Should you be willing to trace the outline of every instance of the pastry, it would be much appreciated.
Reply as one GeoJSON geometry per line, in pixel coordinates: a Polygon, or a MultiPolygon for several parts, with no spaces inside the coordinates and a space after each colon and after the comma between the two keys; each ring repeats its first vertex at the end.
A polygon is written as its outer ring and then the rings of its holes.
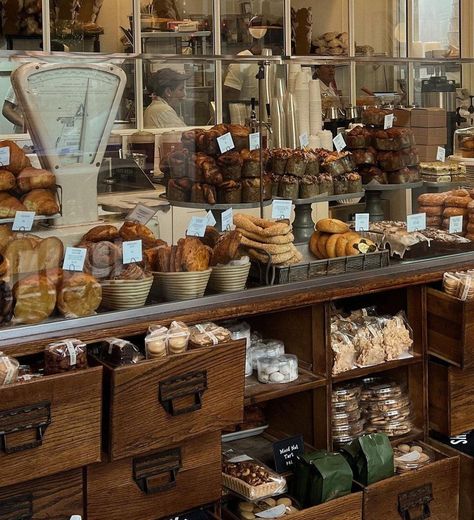
{"type": "Polygon", "coordinates": [[[338,237],[335,250],[336,250],[336,257],[341,257],[346,256],[347,243],[348,243],[349,238],[345,238],[344,234],[339,236],[338,237]]]}
{"type": "Polygon", "coordinates": [[[118,366],[137,363],[144,358],[137,346],[130,342],[119,338],[110,337],[105,339],[100,346],[101,357],[108,363],[113,366],[118,366]]]}
{"type": "Polygon", "coordinates": [[[18,190],[23,193],[37,189],[54,189],[56,182],[55,175],[49,171],[44,169],[39,169],[31,167],[27,167],[21,171],[16,180],[18,190]]]}
{"type": "Polygon", "coordinates": [[[199,136],[205,133],[205,129],[195,128],[197,129],[188,130],[182,133],[181,140],[183,147],[192,152],[197,151],[198,149],[199,136]]]}
{"type": "Polygon", "coordinates": [[[346,174],[348,193],[359,193],[363,191],[362,179],[360,175],[359,174],[355,172],[351,172],[351,173],[346,174]]]}
{"type": "Polygon", "coordinates": [[[299,198],[302,199],[308,198],[312,198],[319,195],[319,185],[317,176],[313,175],[304,175],[299,181],[299,198]]]}
{"type": "MultiPolygon", "coordinates": [[[[255,202],[259,202],[261,197],[260,188],[260,178],[246,178],[242,180],[242,202],[246,203],[255,202]]],[[[268,200],[271,196],[271,182],[267,175],[266,177],[265,175],[263,183],[263,200],[268,200]]]]}
{"type": "Polygon", "coordinates": [[[445,207],[444,211],[443,212],[443,217],[448,218],[454,216],[467,216],[468,212],[467,208],[451,207],[445,207]]]}
{"type": "Polygon", "coordinates": [[[272,254],[261,252],[251,248],[248,249],[249,256],[254,259],[266,264],[270,261],[273,265],[277,265],[293,263],[297,263],[301,261],[301,257],[295,247],[291,244],[292,247],[284,253],[272,254]]]}
{"type": "Polygon", "coordinates": [[[329,174],[326,173],[322,173],[317,176],[319,188],[319,193],[322,195],[333,195],[334,193],[334,184],[333,177],[329,174]]]}
{"type": "Polygon", "coordinates": [[[102,298],[102,288],[95,277],[86,273],[76,272],[72,274],[64,274],[63,279],[58,291],[57,304],[59,310],[65,317],[81,317],[90,315],[94,313],[100,305],[102,298]]]}
{"type": "Polygon", "coordinates": [[[288,159],[292,153],[292,149],[281,148],[272,150],[272,172],[278,175],[283,175],[286,171],[286,167],[288,159]]]}
{"type": "Polygon", "coordinates": [[[473,202],[470,196],[462,197],[450,195],[449,194],[444,201],[445,206],[450,207],[467,208],[469,203],[473,202]]]}
{"type": "Polygon", "coordinates": [[[212,252],[210,265],[215,266],[220,264],[225,265],[239,257],[238,256],[238,251],[244,237],[242,235],[239,231],[235,230],[223,234],[219,239],[212,252]]]}
{"type": "Polygon", "coordinates": [[[16,283],[13,290],[15,304],[14,305],[14,318],[16,323],[24,323],[29,324],[38,323],[44,320],[50,316],[54,310],[57,298],[56,289],[52,281],[51,282],[45,274],[35,274],[27,277],[16,283]]]}
{"type": "Polygon", "coordinates": [[[438,228],[442,223],[442,217],[440,216],[427,216],[426,221],[427,226],[430,227],[434,227],[438,228]]]}
{"type": "Polygon", "coordinates": [[[183,179],[170,179],[167,185],[167,192],[166,190],[167,197],[170,201],[183,202],[190,202],[190,194],[192,186],[192,180],[185,178],[183,179]]]}
{"type": "Polygon", "coordinates": [[[183,242],[182,257],[181,266],[183,271],[203,271],[208,269],[211,255],[210,249],[201,242],[198,238],[192,237],[186,237],[183,242]]]}
{"type": "Polygon", "coordinates": [[[359,172],[362,178],[363,184],[368,184],[371,182],[375,182],[381,184],[387,184],[388,180],[386,172],[384,172],[379,168],[375,166],[363,166],[365,167],[359,168],[359,172]]]}
{"type": "Polygon", "coordinates": [[[157,254],[157,260],[154,267],[157,272],[170,272],[171,246],[163,246],[158,249],[157,254]]]}
{"type": "Polygon", "coordinates": [[[341,237],[337,234],[332,234],[328,239],[326,243],[326,256],[329,258],[333,258],[337,257],[336,246],[338,242],[341,237]]]}
{"type": "Polygon", "coordinates": [[[235,151],[230,151],[220,156],[217,160],[217,163],[221,170],[223,178],[225,181],[232,180],[236,181],[240,179],[242,175],[243,158],[239,152],[235,151]]]}
{"type": "Polygon", "coordinates": [[[215,247],[219,240],[220,236],[221,236],[219,232],[215,227],[211,226],[206,226],[206,228],[205,233],[203,237],[198,237],[201,242],[212,249],[215,247]]]}
{"type": "Polygon", "coordinates": [[[227,126],[227,131],[230,132],[234,143],[235,150],[240,151],[246,148],[248,148],[249,144],[249,135],[250,131],[248,127],[246,127],[241,125],[231,124],[227,126]]]}
{"type": "Polygon", "coordinates": [[[7,245],[14,237],[14,233],[11,231],[10,226],[6,225],[0,225],[0,252],[4,251],[4,250],[7,245]]]}
{"type": "Polygon", "coordinates": [[[6,170],[0,170],[0,191],[8,191],[14,189],[16,185],[16,180],[14,175],[10,172],[6,170]]]}
{"type": "Polygon", "coordinates": [[[0,192],[0,218],[14,218],[17,211],[25,211],[28,209],[20,201],[6,192],[0,192]]]}
{"type": "Polygon", "coordinates": [[[362,112],[362,123],[368,125],[382,127],[384,126],[385,116],[393,113],[392,111],[378,108],[374,107],[369,107],[362,112]]]}
{"type": "Polygon", "coordinates": [[[8,282],[4,280],[0,280],[0,325],[6,324],[10,322],[13,314],[13,295],[11,286],[8,282]]]}
{"type": "Polygon", "coordinates": [[[24,237],[11,240],[6,247],[3,253],[9,264],[9,274],[12,275],[30,273],[36,273],[48,269],[58,268],[61,264],[64,253],[64,248],[61,240],[55,237],[51,237],[35,240],[28,235],[24,237]]]}
{"type": "Polygon", "coordinates": [[[414,142],[413,132],[411,130],[402,128],[392,128],[385,130],[379,130],[374,133],[374,144],[377,149],[381,151],[398,151],[413,146],[414,142]]]}
{"type": "Polygon", "coordinates": [[[318,244],[321,233],[320,231],[314,231],[310,238],[309,244],[309,248],[313,255],[317,257],[318,259],[322,259],[323,258],[319,251],[318,244]]]}
{"type": "Polygon", "coordinates": [[[0,148],[8,147],[10,150],[10,156],[8,164],[2,164],[1,166],[7,169],[15,175],[15,176],[19,174],[23,169],[31,166],[30,160],[26,156],[22,149],[14,142],[9,140],[0,141],[0,148]]]}
{"type": "Polygon", "coordinates": [[[419,196],[417,200],[419,205],[424,206],[439,206],[443,205],[446,198],[450,194],[447,192],[438,194],[436,193],[426,193],[419,196]]]}
{"type": "Polygon", "coordinates": [[[142,280],[147,278],[150,276],[140,266],[135,263],[125,264],[120,264],[112,271],[110,275],[110,279],[115,280],[142,280]]]}
{"type": "Polygon", "coordinates": [[[322,166],[323,170],[332,175],[335,176],[353,171],[355,169],[355,165],[350,152],[344,151],[346,152],[330,152],[323,161],[322,166]]]}
{"type": "Polygon", "coordinates": [[[367,148],[371,146],[372,138],[372,132],[366,127],[357,126],[353,128],[353,129],[346,133],[345,140],[349,149],[363,149],[367,148]]]}
{"type": "Polygon", "coordinates": [[[72,339],[66,339],[56,343],[52,343],[47,346],[44,352],[45,366],[45,373],[49,375],[50,374],[62,373],[72,370],[87,368],[87,345],[80,340],[71,338],[72,339]]]}
{"type": "Polygon", "coordinates": [[[210,204],[215,204],[217,201],[217,197],[216,190],[215,186],[207,184],[203,184],[202,186],[203,188],[203,192],[205,203],[210,204]]]}
{"type": "Polygon", "coordinates": [[[168,160],[170,171],[170,177],[173,179],[179,179],[191,176],[189,171],[191,166],[190,164],[192,160],[192,154],[185,149],[183,150],[175,150],[169,154],[167,158],[168,160]]]}
{"type": "Polygon", "coordinates": [[[193,203],[203,204],[206,202],[203,189],[203,185],[199,183],[195,183],[192,187],[190,201],[193,203]]]}
{"type": "Polygon", "coordinates": [[[89,230],[82,238],[81,242],[94,242],[107,241],[112,242],[120,237],[118,229],[112,225],[99,225],[89,230]]]}
{"type": "Polygon", "coordinates": [[[248,238],[242,235],[241,241],[242,245],[247,248],[251,248],[266,252],[272,255],[284,254],[285,253],[293,250],[293,243],[279,244],[272,244],[255,241],[248,238]]]}
{"type": "Polygon", "coordinates": [[[259,242],[273,244],[282,244],[289,243],[294,241],[294,236],[290,231],[286,234],[279,235],[273,236],[263,236],[252,232],[242,228],[237,227],[236,230],[240,232],[244,236],[248,238],[259,242]]]}
{"type": "Polygon", "coordinates": [[[239,204],[242,199],[242,186],[241,182],[237,182],[233,180],[229,180],[219,185],[217,189],[217,202],[221,204],[239,204]]]}
{"type": "Polygon", "coordinates": [[[375,149],[371,148],[363,149],[352,150],[352,154],[354,162],[356,166],[365,165],[372,165],[376,164],[377,157],[375,149]]]}
{"type": "Polygon", "coordinates": [[[319,160],[317,155],[313,150],[309,150],[306,154],[306,168],[304,174],[304,175],[308,176],[309,175],[318,175],[319,173],[319,160]]]}
{"type": "MultiPolygon", "coordinates": [[[[246,149],[241,151],[240,155],[243,163],[242,170],[242,177],[251,178],[260,177],[260,150],[256,150],[250,151],[246,149]]],[[[268,152],[262,150],[262,161],[265,162],[265,158],[268,152]]]]}
{"type": "Polygon", "coordinates": [[[426,213],[427,217],[432,217],[441,216],[443,213],[443,206],[439,205],[441,206],[419,206],[418,208],[418,212],[421,213],[426,213]]]}
{"type": "Polygon", "coordinates": [[[145,225],[137,222],[125,221],[119,231],[120,235],[124,241],[142,240],[143,249],[153,248],[157,244],[157,239],[153,232],[145,225]]]}
{"type": "Polygon", "coordinates": [[[334,184],[334,193],[337,195],[347,194],[349,191],[349,186],[347,174],[343,174],[336,176],[333,178],[334,184]]]}
{"type": "Polygon", "coordinates": [[[284,175],[280,177],[278,195],[285,199],[294,200],[298,199],[299,195],[299,181],[298,177],[291,175],[284,175]]]}
{"type": "Polygon", "coordinates": [[[231,340],[231,332],[225,328],[217,325],[214,323],[210,322],[195,325],[189,329],[190,336],[189,337],[189,348],[194,348],[214,346],[231,340]]]}
{"type": "Polygon", "coordinates": [[[92,243],[87,246],[87,252],[84,264],[84,272],[89,274],[98,279],[104,279],[109,277],[114,269],[121,263],[121,256],[122,256],[120,248],[111,242],[107,241],[101,241],[103,242],[92,243]]]}
{"type": "Polygon", "coordinates": [[[354,256],[354,255],[370,253],[376,251],[377,248],[374,242],[366,238],[359,238],[361,237],[353,239],[348,239],[346,247],[346,255],[349,256],[354,256]]]}
{"type": "Polygon", "coordinates": [[[22,201],[28,211],[33,211],[39,215],[51,216],[59,213],[60,209],[54,193],[45,189],[35,189],[22,197],[22,201]]]}
{"type": "Polygon", "coordinates": [[[316,225],[316,229],[321,232],[330,233],[345,233],[349,231],[349,227],[343,222],[339,220],[335,219],[331,219],[322,219],[318,221],[316,225]]]}
{"type": "Polygon", "coordinates": [[[289,156],[286,167],[286,173],[290,175],[295,175],[293,176],[301,177],[305,174],[307,161],[307,154],[302,150],[294,150],[292,154],[289,156]]]}

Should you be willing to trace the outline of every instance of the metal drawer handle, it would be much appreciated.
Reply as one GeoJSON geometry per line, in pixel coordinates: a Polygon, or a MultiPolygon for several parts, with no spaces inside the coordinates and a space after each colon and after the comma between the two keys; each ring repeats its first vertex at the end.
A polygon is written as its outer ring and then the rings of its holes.
{"type": "Polygon", "coordinates": [[[160,382],[159,385],[158,398],[165,411],[172,416],[177,416],[193,412],[202,408],[202,398],[203,394],[208,387],[207,378],[207,370],[191,372],[178,376],[176,376],[160,382]],[[174,401],[189,396],[193,397],[193,403],[189,405],[180,408],[174,401]]]}
{"type": "Polygon", "coordinates": [[[0,411],[0,447],[6,455],[35,448],[42,445],[44,433],[51,422],[51,403],[47,401],[8,410],[0,411]],[[7,435],[29,430],[36,430],[36,440],[24,444],[11,446],[8,441],[7,435]]]}
{"type": "Polygon", "coordinates": [[[404,520],[425,520],[431,517],[430,503],[433,499],[432,484],[430,483],[409,491],[399,494],[398,499],[398,508],[400,516],[404,520]],[[410,512],[414,507],[422,510],[421,515],[414,517],[413,518],[410,512]]]}
{"type": "Polygon", "coordinates": [[[33,498],[32,494],[24,494],[26,495],[21,495],[10,497],[4,500],[0,500],[0,518],[3,520],[33,520],[33,498]]]}
{"type": "Polygon", "coordinates": [[[133,459],[133,478],[140,490],[147,494],[153,494],[165,491],[171,489],[176,486],[177,480],[177,475],[181,466],[181,453],[180,448],[176,448],[148,456],[133,459]],[[163,483],[161,478],[160,478],[161,484],[153,484],[156,479],[167,475],[167,480],[163,483]]]}

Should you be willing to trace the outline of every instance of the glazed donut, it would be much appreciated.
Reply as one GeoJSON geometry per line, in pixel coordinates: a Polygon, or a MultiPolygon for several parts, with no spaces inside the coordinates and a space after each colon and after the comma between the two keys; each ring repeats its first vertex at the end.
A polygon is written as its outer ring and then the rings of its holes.
{"type": "Polygon", "coordinates": [[[466,208],[468,205],[472,200],[469,196],[465,197],[453,196],[448,196],[445,200],[444,202],[445,206],[450,207],[466,208]]]}
{"type": "Polygon", "coordinates": [[[418,210],[420,214],[421,213],[426,213],[427,217],[431,217],[440,216],[443,214],[443,207],[444,206],[441,205],[437,206],[419,206],[418,210]]]}
{"type": "Polygon", "coordinates": [[[468,210],[466,208],[452,207],[446,207],[443,212],[443,217],[448,218],[448,217],[457,216],[464,216],[468,214],[468,210]]]}

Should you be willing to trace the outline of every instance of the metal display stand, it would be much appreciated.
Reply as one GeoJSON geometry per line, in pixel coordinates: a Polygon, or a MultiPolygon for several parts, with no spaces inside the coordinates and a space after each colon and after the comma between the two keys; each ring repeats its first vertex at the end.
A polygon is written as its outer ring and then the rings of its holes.
{"type": "Polygon", "coordinates": [[[423,186],[423,181],[400,184],[371,184],[364,185],[366,201],[366,210],[370,215],[370,221],[384,221],[384,216],[383,208],[381,203],[382,197],[382,193],[392,191],[414,189],[419,188],[423,186]]]}

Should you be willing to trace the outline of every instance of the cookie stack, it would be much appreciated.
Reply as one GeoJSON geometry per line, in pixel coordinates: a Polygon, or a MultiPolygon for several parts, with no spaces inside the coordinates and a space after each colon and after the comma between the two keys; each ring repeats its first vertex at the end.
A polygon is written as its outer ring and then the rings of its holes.
{"type": "Polygon", "coordinates": [[[362,238],[357,232],[350,231],[349,226],[340,220],[327,218],[319,220],[316,226],[316,230],[311,237],[309,247],[312,253],[319,259],[324,259],[364,254],[376,251],[377,247],[372,241],[366,238],[362,238]]]}
{"type": "Polygon", "coordinates": [[[242,235],[241,247],[246,250],[247,254],[253,259],[265,263],[271,262],[272,264],[281,266],[292,265],[301,261],[302,257],[301,253],[297,250],[293,243],[294,238],[291,225],[286,221],[280,221],[276,222],[247,215],[237,214],[234,217],[234,223],[237,229],[242,235]]]}

